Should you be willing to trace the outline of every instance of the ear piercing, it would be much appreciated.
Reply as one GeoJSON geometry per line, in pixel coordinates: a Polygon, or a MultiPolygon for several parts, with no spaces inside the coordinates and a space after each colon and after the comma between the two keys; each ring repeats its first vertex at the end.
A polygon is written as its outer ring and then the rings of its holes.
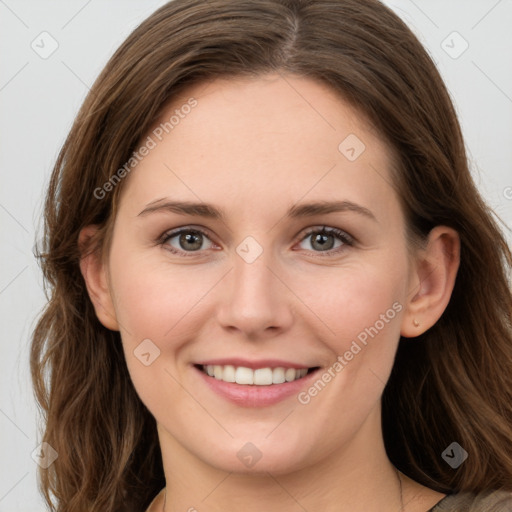
{"type": "Polygon", "coordinates": [[[413,321],[414,326],[418,327],[420,324],[415,318],[413,321]]]}

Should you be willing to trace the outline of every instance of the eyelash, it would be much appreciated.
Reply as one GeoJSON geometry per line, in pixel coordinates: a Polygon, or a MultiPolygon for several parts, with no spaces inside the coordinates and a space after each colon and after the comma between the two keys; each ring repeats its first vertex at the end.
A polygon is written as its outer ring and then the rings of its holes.
{"type": "MultiPolygon", "coordinates": [[[[300,242],[304,241],[310,235],[315,234],[334,235],[344,244],[336,249],[331,249],[327,251],[313,251],[317,256],[324,257],[329,257],[336,256],[345,250],[347,246],[351,247],[354,246],[355,240],[352,236],[345,232],[336,228],[327,228],[324,226],[320,229],[317,227],[307,231],[299,241],[300,242]]],[[[158,243],[163,246],[166,245],[169,240],[183,233],[200,233],[209,239],[209,235],[203,230],[199,228],[180,228],[174,231],[167,232],[159,239],[158,243]]],[[[167,244],[166,249],[172,253],[184,257],[192,257],[203,251],[185,251],[179,250],[167,244]]]]}

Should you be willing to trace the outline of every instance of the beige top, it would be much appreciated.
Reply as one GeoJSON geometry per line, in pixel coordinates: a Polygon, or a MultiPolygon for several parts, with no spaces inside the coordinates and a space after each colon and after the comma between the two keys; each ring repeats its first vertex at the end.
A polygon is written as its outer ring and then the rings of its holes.
{"type": "MultiPolygon", "coordinates": [[[[512,492],[498,491],[481,493],[477,495],[470,493],[464,493],[448,495],[435,505],[429,512],[512,512],[512,492]]],[[[165,487],[156,496],[150,505],[146,512],[162,512],[164,503],[165,487]]]]}
{"type": "Polygon", "coordinates": [[[461,511],[468,512],[512,512],[512,492],[500,491],[486,491],[477,494],[466,492],[452,494],[445,497],[435,506],[428,512],[457,512],[461,511]]]}

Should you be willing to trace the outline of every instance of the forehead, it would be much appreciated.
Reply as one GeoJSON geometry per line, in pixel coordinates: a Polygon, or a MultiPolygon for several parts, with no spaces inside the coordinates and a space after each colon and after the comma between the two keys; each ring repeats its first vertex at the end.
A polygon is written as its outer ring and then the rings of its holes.
{"type": "Polygon", "coordinates": [[[391,151],[359,113],[325,84],[303,77],[275,74],[254,78],[218,79],[192,86],[168,105],[142,142],[150,140],[152,148],[129,176],[122,204],[138,207],[165,196],[193,201],[203,200],[252,214],[263,214],[261,208],[288,206],[303,197],[309,200],[348,199],[376,206],[391,201],[395,195],[390,183],[391,151]]]}

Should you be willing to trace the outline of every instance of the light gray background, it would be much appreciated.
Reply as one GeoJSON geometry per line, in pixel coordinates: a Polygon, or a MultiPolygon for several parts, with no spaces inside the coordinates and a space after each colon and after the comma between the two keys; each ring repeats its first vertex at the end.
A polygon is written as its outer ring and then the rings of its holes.
{"type": "MultiPolygon", "coordinates": [[[[112,53],[133,28],[164,2],[155,0],[0,0],[0,255],[0,308],[2,333],[0,347],[0,512],[25,512],[45,510],[36,485],[36,464],[30,456],[40,441],[37,435],[36,411],[28,368],[30,335],[37,315],[45,301],[40,272],[32,252],[35,239],[40,236],[40,221],[44,188],[61,145],[90,86],[112,53]],[[46,30],[59,45],[54,53],[43,59],[31,46],[39,46],[41,52],[51,49],[51,38],[39,35],[46,30]]],[[[411,26],[436,62],[451,93],[460,117],[475,179],[488,203],[509,227],[512,222],[512,0],[385,0],[411,26]]]]}

